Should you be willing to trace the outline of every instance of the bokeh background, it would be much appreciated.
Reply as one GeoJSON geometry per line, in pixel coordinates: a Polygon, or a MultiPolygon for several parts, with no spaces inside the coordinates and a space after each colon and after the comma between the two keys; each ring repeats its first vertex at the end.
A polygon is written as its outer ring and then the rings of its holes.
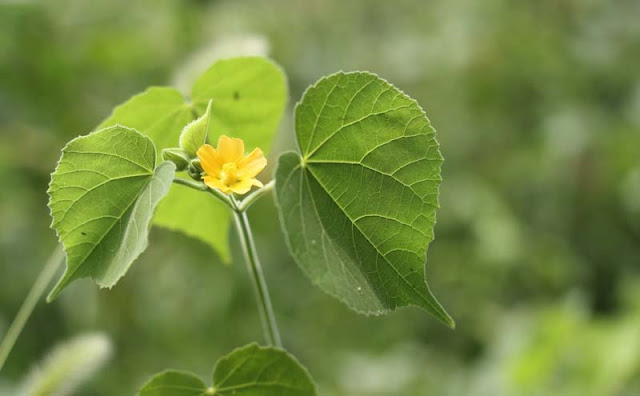
{"type": "MultiPolygon", "coordinates": [[[[0,0],[0,335],[4,334],[30,287],[57,242],[48,217],[46,186],[62,147],[69,139],[89,131],[111,112],[112,107],[151,85],[189,86],[191,79],[217,58],[239,54],[266,54],[282,65],[289,77],[290,103],[270,159],[292,145],[291,108],[308,85],[337,70],[368,70],[378,73],[418,100],[436,128],[445,160],[436,238],[428,252],[427,274],[433,290],[458,323],[452,332],[418,308],[404,308],[384,317],[359,316],[312,285],[287,254],[271,198],[261,201],[250,212],[286,347],[310,369],[324,395],[366,396],[427,395],[640,395],[640,7],[636,0],[445,0],[200,1],[154,0],[0,0]]],[[[150,374],[166,368],[189,369],[208,378],[215,359],[236,347],[262,338],[252,293],[233,235],[234,263],[226,267],[205,244],[165,230],[153,229],[150,248],[115,288],[101,291],[90,281],[78,281],[51,304],[39,304],[0,376],[0,393],[12,394],[50,354],[53,346],[83,334],[98,332],[102,338],[91,354],[103,360],[102,367],[74,392],[78,395],[132,395],[150,374]]]]}

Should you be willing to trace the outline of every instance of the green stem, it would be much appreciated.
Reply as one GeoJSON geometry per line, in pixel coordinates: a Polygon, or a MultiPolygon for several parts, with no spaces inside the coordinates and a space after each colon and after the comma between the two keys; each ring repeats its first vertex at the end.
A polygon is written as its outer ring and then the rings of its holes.
{"type": "Polygon", "coordinates": [[[236,208],[229,198],[229,196],[216,189],[212,189],[202,182],[198,182],[180,178],[174,178],[173,182],[199,191],[207,192],[214,196],[218,199],[224,203],[229,207],[234,210],[236,208]]]}
{"type": "Polygon", "coordinates": [[[243,212],[247,210],[251,205],[265,194],[273,190],[276,181],[272,180],[261,188],[255,191],[248,195],[248,196],[238,203],[238,210],[243,212]]]}
{"type": "Polygon", "coordinates": [[[259,260],[253,238],[246,212],[249,207],[262,196],[273,189],[274,185],[273,181],[268,183],[262,188],[250,194],[243,200],[239,202],[232,196],[227,195],[216,189],[209,188],[205,183],[179,178],[175,178],[172,182],[200,191],[208,192],[223,202],[232,209],[249,274],[252,281],[264,334],[267,344],[281,347],[281,341],[267,286],[259,260]]]}
{"type": "Polygon", "coordinates": [[[45,290],[51,281],[57,270],[65,262],[65,255],[60,244],[50,257],[30,290],[0,345],[0,369],[1,371],[17,339],[33,311],[37,303],[41,298],[45,290]]]}
{"type": "Polygon", "coordinates": [[[236,200],[231,198],[232,203],[235,207],[233,212],[235,221],[243,250],[249,274],[253,284],[264,334],[267,344],[279,347],[282,346],[278,329],[267,286],[259,260],[248,219],[245,211],[240,209],[236,200]]]}
{"type": "Polygon", "coordinates": [[[207,191],[208,187],[203,183],[181,178],[174,178],[173,182],[177,184],[183,185],[196,190],[203,191],[207,191]]]}

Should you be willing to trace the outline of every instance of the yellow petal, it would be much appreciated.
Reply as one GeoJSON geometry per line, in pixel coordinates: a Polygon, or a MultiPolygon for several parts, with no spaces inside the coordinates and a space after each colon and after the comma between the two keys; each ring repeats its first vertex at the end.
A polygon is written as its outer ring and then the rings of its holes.
{"type": "Polygon", "coordinates": [[[263,170],[267,166],[267,161],[261,149],[255,148],[251,153],[240,160],[237,164],[237,174],[238,178],[242,179],[246,179],[253,178],[263,170]]]}
{"type": "Polygon", "coordinates": [[[253,185],[255,185],[254,181],[258,181],[254,179],[248,179],[246,180],[242,180],[236,183],[231,186],[230,187],[233,192],[237,194],[246,194],[250,190],[253,185]]]}
{"type": "Polygon", "coordinates": [[[197,155],[201,162],[201,165],[205,173],[208,175],[216,177],[219,175],[222,165],[220,156],[214,148],[210,144],[206,144],[198,148],[197,155]]]}
{"type": "Polygon", "coordinates": [[[205,175],[203,179],[204,183],[208,186],[212,188],[217,189],[223,192],[223,193],[230,194],[232,190],[228,186],[218,179],[216,177],[205,175]]]}
{"type": "Polygon", "coordinates": [[[242,139],[234,138],[230,138],[224,135],[222,135],[219,137],[217,149],[219,154],[222,158],[222,163],[234,163],[242,159],[244,155],[244,143],[242,139]]]}

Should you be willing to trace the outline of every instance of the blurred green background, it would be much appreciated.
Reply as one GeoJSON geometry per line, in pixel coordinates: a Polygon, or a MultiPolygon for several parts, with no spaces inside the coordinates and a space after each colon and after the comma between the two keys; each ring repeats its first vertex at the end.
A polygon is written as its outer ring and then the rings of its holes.
{"type": "MultiPolygon", "coordinates": [[[[384,317],[363,317],[312,286],[287,254],[271,198],[263,200],[250,211],[285,345],[310,369],[324,395],[588,395],[640,395],[640,5],[636,0],[456,0],[446,1],[396,0],[248,1],[0,0],[0,335],[4,334],[27,292],[57,242],[48,217],[46,187],[62,147],[69,139],[92,130],[120,102],[152,85],[188,86],[193,76],[218,58],[238,54],[267,54],[283,66],[289,78],[290,102],[270,162],[274,164],[277,152],[293,146],[291,109],[309,83],[338,70],[369,70],[379,74],[419,101],[436,127],[445,161],[436,239],[429,248],[427,270],[432,289],[458,323],[452,332],[418,308],[404,308],[384,317]]],[[[76,395],[132,395],[149,375],[165,368],[190,369],[207,377],[218,356],[262,337],[253,295],[232,233],[234,263],[225,267],[205,244],[165,230],[153,229],[150,248],[115,288],[101,291],[89,280],[75,283],[52,304],[39,304],[0,376],[0,393],[10,394],[55,344],[87,332],[102,332],[111,340],[112,356],[76,395]]]]}

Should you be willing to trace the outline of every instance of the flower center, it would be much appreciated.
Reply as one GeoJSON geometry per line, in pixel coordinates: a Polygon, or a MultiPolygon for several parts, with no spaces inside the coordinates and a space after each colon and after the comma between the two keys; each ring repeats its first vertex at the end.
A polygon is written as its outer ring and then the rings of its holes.
{"type": "Polygon", "coordinates": [[[235,184],[237,181],[237,167],[235,163],[225,163],[223,166],[219,176],[219,178],[225,185],[229,186],[235,184]]]}

